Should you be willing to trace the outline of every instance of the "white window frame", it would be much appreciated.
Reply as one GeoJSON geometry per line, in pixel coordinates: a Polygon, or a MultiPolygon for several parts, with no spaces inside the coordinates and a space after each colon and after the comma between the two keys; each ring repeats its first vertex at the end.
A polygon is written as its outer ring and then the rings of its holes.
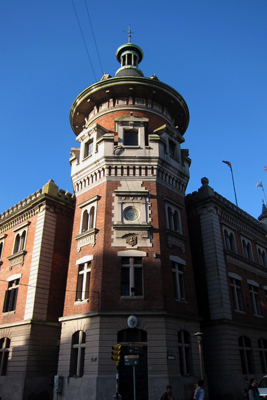
{"type": "Polygon", "coordinates": [[[184,260],[177,256],[172,256],[173,255],[169,256],[169,258],[172,263],[172,269],[174,289],[174,296],[175,300],[180,302],[184,302],[186,301],[185,280],[185,275],[184,277],[186,263],[184,260]],[[176,298],[175,294],[177,294],[176,298]]]}
{"type": "Polygon", "coordinates": [[[245,313],[244,310],[244,305],[241,285],[242,279],[240,276],[234,273],[229,272],[228,275],[230,279],[231,293],[232,293],[233,301],[233,307],[235,311],[241,313],[245,313]]]}
{"type": "Polygon", "coordinates": [[[0,236],[0,263],[1,263],[3,256],[3,251],[4,247],[5,239],[7,235],[5,234],[1,235],[0,236]]]}
{"type": "Polygon", "coordinates": [[[253,311],[253,315],[258,317],[262,317],[262,313],[260,303],[258,290],[260,285],[256,282],[252,280],[247,280],[247,282],[249,286],[250,295],[253,311]]]}
{"type": "Polygon", "coordinates": [[[252,247],[251,241],[248,239],[242,236],[241,238],[241,242],[242,246],[243,255],[246,259],[250,261],[254,261],[252,247]]]}
{"type": "Polygon", "coordinates": [[[20,226],[13,229],[13,231],[15,234],[12,252],[13,256],[14,255],[23,251],[24,249],[25,251],[26,243],[27,239],[28,227],[30,224],[30,222],[26,222],[25,224],[21,225],[20,226]],[[23,234],[24,236],[23,240],[22,241],[23,234]],[[25,231],[25,236],[24,234],[25,231]]]}
{"type": "Polygon", "coordinates": [[[131,297],[139,298],[143,298],[144,293],[144,289],[143,268],[143,260],[146,256],[147,258],[147,253],[142,251],[134,250],[127,250],[123,251],[119,251],[117,254],[119,257],[124,258],[126,257],[130,259],[130,264],[123,264],[121,261],[121,268],[125,267],[129,268],[129,295],[121,295],[122,299],[124,297],[130,298],[131,297]],[[135,287],[135,282],[134,269],[136,268],[140,268],[141,266],[142,274],[142,295],[135,295],[135,292],[130,289],[135,287]],[[140,264],[134,264],[133,259],[135,258],[142,258],[142,263],[140,264]]]}
{"type": "Polygon", "coordinates": [[[88,302],[89,300],[90,292],[91,268],[91,261],[95,258],[93,257],[95,256],[91,255],[90,256],[86,256],[78,260],[77,259],[76,265],[78,266],[77,277],[77,281],[75,299],[75,303],[88,302]],[[78,294],[78,292],[82,292],[80,298],[77,298],[78,294]],[[88,290],[88,297],[86,296],[87,292],[87,288],[88,290]],[[79,268],[83,266],[84,267],[80,270],[81,269],[79,268]],[[80,286],[81,290],[78,290],[80,286]]]}
{"type": "Polygon", "coordinates": [[[178,343],[180,363],[180,372],[182,376],[189,376],[191,373],[191,347],[190,334],[186,330],[182,329],[178,332],[178,343]],[[188,338],[190,343],[187,343],[185,339],[185,334],[188,338]],[[179,335],[180,337],[180,342],[179,339],[179,335]]]}
{"type": "Polygon", "coordinates": [[[94,197],[78,205],[78,206],[82,211],[81,210],[80,230],[80,234],[85,233],[93,229],[95,229],[96,224],[97,204],[98,199],[99,201],[99,196],[94,196],[94,197]],[[87,215],[87,226],[85,227],[86,222],[85,221],[87,215]]]}
{"type": "Polygon", "coordinates": [[[180,209],[170,201],[169,200],[165,200],[165,212],[167,225],[167,229],[172,230],[170,231],[176,232],[182,234],[181,215],[180,209]]]}
{"type": "Polygon", "coordinates": [[[258,245],[255,247],[257,248],[257,252],[259,264],[260,265],[263,267],[267,267],[267,263],[266,250],[262,247],[258,245]]]}
{"type": "Polygon", "coordinates": [[[8,362],[10,349],[11,341],[10,339],[6,337],[2,337],[0,340],[1,347],[0,350],[0,376],[4,376],[6,375],[8,362]]]}
{"type": "Polygon", "coordinates": [[[72,336],[72,340],[71,357],[72,358],[71,363],[73,363],[72,368],[73,368],[72,372],[74,372],[74,368],[76,373],[70,376],[78,377],[82,377],[84,374],[85,355],[86,341],[86,332],[80,330],[75,332],[72,336]],[[78,343],[73,343],[75,333],[78,333],[78,343]],[[75,365],[73,358],[75,358],[75,365]]]}
{"type": "Polygon", "coordinates": [[[229,251],[236,253],[237,253],[236,246],[235,235],[234,231],[231,230],[227,227],[223,226],[223,235],[225,247],[226,250],[229,251]]]}

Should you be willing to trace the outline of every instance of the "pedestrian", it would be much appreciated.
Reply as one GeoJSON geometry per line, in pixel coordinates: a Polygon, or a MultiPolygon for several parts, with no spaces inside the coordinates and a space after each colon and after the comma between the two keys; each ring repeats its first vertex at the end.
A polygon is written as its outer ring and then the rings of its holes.
{"type": "Polygon", "coordinates": [[[260,397],[259,392],[257,386],[258,386],[257,382],[255,378],[252,378],[250,381],[250,385],[248,389],[248,399],[251,400],[260,400],[260,397]]]}
{"type": "Polygon", "coordinates": [[[192,392],[191,391],[190,399],[193,400],[194,398],[194,394],[197,387],[198,386],[196,382],[194,385],[194,388],[192,392]]]}
{"type": "Polygon", "coordinates": [[[195,391],[193,399],[202,400],[204,400],[205,396],[205,390],[203,388],[204,384],[204,380],[200,379],[198,382],[197,387],[195,391]]]}
{"type": "Polygon", "coordinates": [[[164,393],[161,397],[160,400],[174,400],[174,397],[172,391],[172,387],[171,385],[167,385],[166,387],[166,391],[164,393]]]}

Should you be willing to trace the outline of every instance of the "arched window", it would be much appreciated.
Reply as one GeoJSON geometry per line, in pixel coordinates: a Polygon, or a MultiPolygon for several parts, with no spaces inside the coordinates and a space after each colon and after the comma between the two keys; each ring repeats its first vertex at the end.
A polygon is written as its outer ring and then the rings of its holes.
{"type": "Polygon", "coordinates": [[[22,230],[24,231],[17,233],[16,237],[15,238],[13,254],[14,254],[25,249],[26,237],[26,230],[22,230]]]}
{"type": "Polygon", "coordinates": [[[9,338],[5,337],[0,339],[0,376],[5,376],[7,371],[7,367],[9,354],[10,344],[11,342],[9,338]]]}
{"type": "Polygon", "coordinates": [[[186,330],[182,330],[178,332],[178,340],[179,354],[180,368],[180,372],[182,376],[188,376],[191,372],[191,346],[190,335],[186,330]]]}
{"type": "Polygon", "coordinates": [[[254,373],[252,359],[252,351],[251,342],[249,338],[245,336],[241,336],[238,340],[239,344],[239,348],[241,360],[242,372],[244,374],[250,374],[254,373]]]}
{"type": "Polygon", "coordinates": [[[89,219],[88,212],[87,210],[84,210],[82,218],[82,227],[81,231],[84,232],[88,230],[88,223],[89,219]]]}
{"type": "Polygon", "coordinates": [[[265,373],[266,375],[267,369],[267,340],[263,338],[260,338],[258,341],[258,345],[260,357],[262,369],[262,373],[265,373]]]}
{"type": "Polygon", "coordinates": [[[94,226],[94,219],[95,211],[95,207],[93,207],[95,206],[91,207],[89,214],[89,229],[92,229],[94,226]]]}
{"type": "Polygon", "coordinates": [[[75,332],[72,337],[71,353],[70,370],[69,375],[79,377],[83,376],[84,372],[84,360],[85,356],[86,338],[86,333],[81,330],[75,332]]]}

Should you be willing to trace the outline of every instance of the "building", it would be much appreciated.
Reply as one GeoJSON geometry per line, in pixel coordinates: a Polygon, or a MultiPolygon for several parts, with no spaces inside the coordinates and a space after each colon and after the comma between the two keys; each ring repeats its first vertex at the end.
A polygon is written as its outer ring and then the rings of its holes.
{"type": "Polygon", "coordinates": [[[0,302],[2,309],[0,320],[0,394],[1,400],[44,399],[52,398],[53,386],[53,378],[57,371],[58,354],[60,334],[60,325],[57,318],[62,315],[69,253],[69,247],[73,222],[74,200],[71,194],[58,189],[53,181],[49,181],[44,187],[0,215],[0,302]]]}
{"type": "Polygon", "coordinates": [[[265,204],[258,221],[214,191],[207,178],[202,178],[202,186],[198,191],[186,196],[186,205],[195,279],[199,313],[202,319],[201,328],[203,335],[203,350],[205,366],[205,372],[208,380],[209,394],[212,399],[242,399],[246,385],[246,380],[255,377],[259,380],[267,371],[267,260],[266,256],[267,210],[265,204]]]}
{"type": "Polygon", "coordinates": [[[181,148],[189,121],[188,107],[180,94],[154,76],[144,77],[139,65],[143,57],[143,52],[138,46],[129,42],[117,50],[116,57],[121,65],[113,78],[107,74],[98,82],[85,89],[75,100],[70,111],[70,121],[79,146],[71,150],[71,175],[76,198],[76,203],[63,317],[59,319],[62,325],[58,372],[63,378],[63,388],[60,399],[78,398],[83,399],[110,398],[115,392],[116,364],[111,359],[112,345],[121,344],[124,356],[130,355],[132,345],[138,353],[138,366],[119,364],[119,391],[123,398],[132,399],[135,386],[137,399],[152,399],[160,395],[168,383],[172,384],[180,399],[189,397],[195,381],[200,375],[200,365],[197,340],[193,335],[200,330],[199,323],[184,198],[189,176],[190,161],[187,150],[181,148]]]}

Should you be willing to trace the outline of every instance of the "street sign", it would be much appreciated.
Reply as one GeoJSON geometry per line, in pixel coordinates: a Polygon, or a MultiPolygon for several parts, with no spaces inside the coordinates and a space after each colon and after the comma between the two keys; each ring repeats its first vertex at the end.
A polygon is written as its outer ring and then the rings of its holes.
{"type": "Polygon", "coordinates": [[[128,346],[128,352],[131,356],[131,354],[138,355],[143,353],[143,345],[141,344],[129,343],[128,346]]]}
{"type": "Polygon", "coordinates": [[[124,365],[127,366],[138,366],[139,364],[139,355],[125,355],[124,358],[124,365]]]}

